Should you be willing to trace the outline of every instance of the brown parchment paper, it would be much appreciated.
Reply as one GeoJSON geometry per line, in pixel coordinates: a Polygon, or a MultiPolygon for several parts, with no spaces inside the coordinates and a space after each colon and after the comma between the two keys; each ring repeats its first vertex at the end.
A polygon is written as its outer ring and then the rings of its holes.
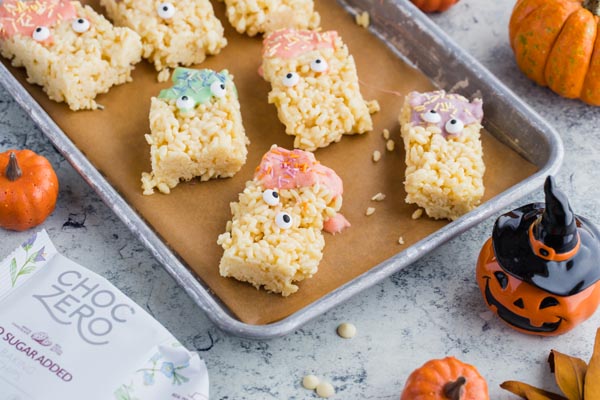
{"type": "MultiPolygon", "coordinates": [[[[295,312],[444,226],[448,221],[437,221],[424,217],[414,221],[411,216],[417,207],[404,203],[403,175],[405,170],[403,145],[399,133],[397,118],[405,94],[412,90],[426,91],[434,88],[426,77],[397,58],[381,41],[360,26],[333,0],[316,1],[324,29],[337,29],[355,57],[363,95],[367,99],[378,99],[382,110],[374,116],[374,131],[364,135],[346,136],[338,143],[316,152],[316,158],[336,171],[344,181],[344,204],[341,210],[353,226],[335,237],[327,233],[324,257],[315,276],[301,283],[299,291],[287,298],[257,290],[250,285],[219,276],[218,265],[223,250],[215,242],[230,218],[229,203],[235,200],[264,154],[274,143],[291,149],[293,141],[277,118],[275,106],[267,104],[268,85],[257,73],[261,58],[261,39],[236,34],[224,17],[224,3],[213,2],[216,13],[225,27],[229,44],[220,54],[209,58],[200,67],[231,71],[238,90],[244,125],[251,141],[247,163],[235,177],[205,182],[193,181],[181,184],[168,195],[142,196],[140,173],[150,170],[149,146],[145,143],[144,134],[149,132],[148,117],[150,98],[171,83],[157,83],[155,70],[145,61],[137,65],[133,75],[133,82],[112,88],[108,94],[99,96],[97,101],[106,107],[103,111],[70,111],[67,106],[49,101],[40,88],[25,83],[23,70],[11,70],[69,137],[116,189],[163,239],[230,309],[241,321],[252,324],[265,324],[279,320],[295,312]],[[389,129],[396,146],[394,152],[387,152],[382,134],[384,128],[389,129]],[[387,196],[383,202],[374,202],[369,199],[380,191],[387,196]],[[371,160],[374,149],[382,152],[382,158],[377,164],[371,160]],[[365,217],[366,207],[375,207],[375,214],[365,217]],[[404,238],[404,246],[397,243],[400,236],[404,238]]],[[[491,198],[534,173],[537,169],[485,131],[482,136],[486,167],[484,200],[491,198]]],[[[84,1],[102,13],[97,1],[84,1]]]]}

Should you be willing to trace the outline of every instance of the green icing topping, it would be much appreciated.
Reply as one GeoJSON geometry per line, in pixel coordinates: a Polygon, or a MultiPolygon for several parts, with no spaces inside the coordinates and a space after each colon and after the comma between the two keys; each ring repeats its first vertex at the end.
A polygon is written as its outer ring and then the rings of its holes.
{"type": "MultiPolygon", "coordinates": [[[[171,88],[167,89],[161,90],[158,97],[162,99],[171,99],[175,100],[183,96],[187,96],[194,100],[195,104],[207,103],[213,95],[211,92],[211,86],[215,81],[219,81],[224,84],[231,79],[227,70],[218,72],[208,69],[203,69],[199,70],[186,68],[176,68],[172,76],[172,80],[174,84],[171,88]]],[[[237,98],[237,91],[234,85],[234,92],[237,98]]]]}

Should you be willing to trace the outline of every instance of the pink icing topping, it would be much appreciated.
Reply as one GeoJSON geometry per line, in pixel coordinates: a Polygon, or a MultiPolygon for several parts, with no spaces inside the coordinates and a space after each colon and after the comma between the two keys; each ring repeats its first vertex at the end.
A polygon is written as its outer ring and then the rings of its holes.
{"type": "Polygon", "coordinates": [[[11,37],[17,34],[21,34],[27,36],[31,36],[37,27],[42,26],[50,28],[60,21],[65,20],[74,19],[76,15],[75,9],[72,3],[68,0],[3,0],[0,5],[0,37],[5,38],[11,37]]]}
{"type": "Polygon", "coordinates": [[[335,46],[335,40],[338,35],[336,31],[319,32],[308,30],[280,29],[268,35],[263,42],[263,57],[268,58],[278,57],[279,58],[292,58],[305,53],[311,51],[321,48],[329,48],[333,49],[335,46]]]}
{"type": "Polygon", "coordinates": [[[447,93],[443,90],[424,93],[411,92],[408,96],[411,109],[411,122],[418,125],[426,126],[431,124],[436,125],[441,129],[444,136],[452,135],[445,129],[446,121],[453,119],[459,119],[463,122],[465,126],[476,122],[480,123],[483,117],[482,103],[481,99],[476,99],[470,102],[464,97],[460,95],[447,93]],[[433,109],[441,116],[440,122],[434,123],[424,121],[421,115],[433,109]]]}
{"type": "Polygon", "coordinates": [[[350,222],[341,214],[337,213],[334,217],[327,219],[324,223],[323,229],[327,232],[333,234],[338,233],[347,228],[351,226],[350,222]]]}

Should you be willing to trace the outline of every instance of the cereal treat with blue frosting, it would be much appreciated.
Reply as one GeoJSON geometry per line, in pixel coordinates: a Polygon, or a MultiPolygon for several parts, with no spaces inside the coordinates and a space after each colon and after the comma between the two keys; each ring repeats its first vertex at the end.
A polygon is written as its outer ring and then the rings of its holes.
{"type": "Polygon", "coordinates": [[[117,25],[130,27],[141,36],[143,45],[143,57],[149,60],[159,72],[158,81],[167,81],[170,75],[169,68],[174,68],[178,66],[189,66],[203,62],[207,55],[218,54],[227,43],[224,37],[224,30],[219,20],[215,17],[213,8],[209,0],[189,0],[177,2],[150,0],[99,0],[106,9],[108,15],[117,25]]]}
{"type": "Polygon", "coordinates": [[[25,67],[27,74],[27,81],[41,86],[51,99],[58,102],[66,102],[72,110],[89,109],[96,109],[100,106],[94,100],[98,94],[107,92],[112,86],[130,81],[133,65],[141,60],[142,45],[138,34],[127,28],[114,28],[111,23],[88,6],[82,6],[78,1],[60,0],[5,0],[0,3],[0,51],[3,56],[12,60],[12,66],[25,67]]]}
{"type": "Polygon", "coordinates": [[[312,151],[340,140],[344,134],[364,133],[372,129],[371,111],[375,111],[361,96],[355,63],[346,46],[335,31],[318,32],[306,30],[283,29],[272,33],[265,38],[263,45],[263,54],[262,71],[264,79],[270,83],[272,88],[268,97],[268,102],[277,106],[279,120],[285,125],[287,134],[295,136],[294,147],[312,151]]]}
{"type": "Polygon", "coordinates": [[[149,117],[151,133],[145,136],[150,148],[152,172],[142,174],[142,186],[145,195],[153,194],[154,188],[167,195],[182,180],[187,181],[198,176],[202,182],[212,178],[233,176],[245,163],[249,141],[246,136],[242,121],[237,93],[232,76],[225,70],[218,72],[206,69],[198,70],[182,68],[176,68],[173,75],[174,86],[161,91],[158,97],[152,97],[149,117]]]}
{"type": "Polygon", "coordinates": [[[318,28],[320,21],[320,16],[314,9],[314,4],[313,0],[225,0],[226,6],[226,14],[232,26],[240,33],[245,33],[250,36],[254,36],[259,33],[271,32],[278,29],[284,28],[307,29],[314,29],[318,28]]]}
{"type": "Polygon", "coordinates": [[[473,209],[479,204],[484,193],[483,177],[485,170],[482,147],[480,139],[481,122],[483,117],[482,100],[476,99],[471,102],[461,95],[455,94],[447,94],[443,90],[425,93],[411,92],[407,96],[399,119],[406,152],[405,190],[407,194],[406,202],[416,204],[424,209],[428,216],[433,218],[454,220],[473,209]]]}

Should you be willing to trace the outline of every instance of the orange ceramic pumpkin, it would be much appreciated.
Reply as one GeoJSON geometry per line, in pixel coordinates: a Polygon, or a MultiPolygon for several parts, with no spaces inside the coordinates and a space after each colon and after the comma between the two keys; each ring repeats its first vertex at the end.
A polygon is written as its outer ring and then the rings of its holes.
{"type": "Polygon", "coordinates": [[[407,381],[401,396],[401,400],[489,400],[488,390],[486,381],[472,365],[466,364],[453,357],[447,357],[443,359],[429,361],[419,368],[412,372],[407,381]]]}
{"type": "Polygon", "coordinates": [[[458,2],[458,0],[411,0],[411,2],[417,6],[421,11],[428,13],[437,12],[441,12],[445,11],[458,2]]]}
{"type": "Polygon", "coordinates": [[[0,227],[7,229],[19,231],[25,230],[41,224],[54,209],[58,194],[58,179],[51,165],[47,159],[29,150],[11,150],[0,154],[0,227]]]}
{"type": "Polygon", "coordinates": [[[556,93],[567,98],[578,98],[591,105],[600,105],[600,37],[598,33],[600,9],[600,0],[518,0],[513,10],[509,27],[509,39],[519,67],[526,76],[542,86],[547,86],[556,93]]]}
{"type": "Polygon", "coordinates": [[[588,220],[573,213],[565,195],[555,187],[553,180],[549,176],[545,185],[546,202],[525,205],[499,217],[495,224],[492,236],[483,246],[477,264],[476,278],[487,306],[512,328],[524,333],[550,336],[565,333],[592,315],[600,303],[600,231],[588,220]]]}

